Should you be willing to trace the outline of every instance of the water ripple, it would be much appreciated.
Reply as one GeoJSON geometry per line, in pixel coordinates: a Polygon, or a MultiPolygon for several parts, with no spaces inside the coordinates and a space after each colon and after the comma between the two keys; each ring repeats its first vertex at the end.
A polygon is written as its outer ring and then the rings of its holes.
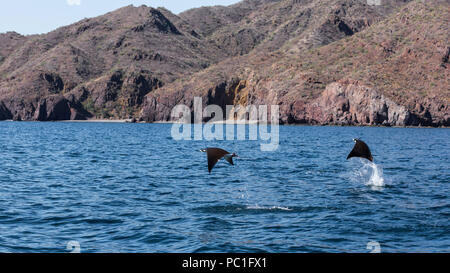
{"type": "Polygon", "coordinates": [[[260,152],[258,141],[174,141],[170,136],[171,125],[163,124],[56,123],[0,122],[0,187],[0,252],[66,252],[67,241],[78,241],[83,252],[365,252],[367,243],[374,240],[380,243],[383,252],[450,252],[450,206],[449,197],[450,157],[444,151],[450,150],[450,129],[280,126],[280,149],[269,153],[260,152]],[[235,167],[220,161],[210,175],[207,170],[205,155],[198,149],[217,146],[239,153],[235,167]],[[376,163],[373,167],[358,159],[345,160],[355,137],[363,138],[372,149],[376,163]]]}

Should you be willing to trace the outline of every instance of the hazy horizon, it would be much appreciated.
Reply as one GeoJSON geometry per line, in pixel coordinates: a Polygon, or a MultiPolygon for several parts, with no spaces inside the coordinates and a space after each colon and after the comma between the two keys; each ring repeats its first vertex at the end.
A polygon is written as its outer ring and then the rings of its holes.
{"type": "Polygon", "coordinates": [[[0,12],[0,33],[15,32],[25,35],[32,35],[48,33],[60,27],[72,24],[86,18],[90,18],[102,15],[122,7],[130,5],[138,6],[143,5],[154,7],[163,7],[176,14],[192,8],[204,6],[224,5],[225,6],[239,2],[242,0],[195,0],[186,2],[182,2],[175,0],[132,0],[128,1],[114,0],[95,0],[48,0],[44,1],[18,0],[16,1],[3,3],[0,12]]]}

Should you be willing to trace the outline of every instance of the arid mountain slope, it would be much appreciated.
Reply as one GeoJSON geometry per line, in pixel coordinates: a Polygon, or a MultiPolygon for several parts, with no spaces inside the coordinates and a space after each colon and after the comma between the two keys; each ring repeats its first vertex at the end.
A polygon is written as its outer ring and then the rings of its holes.
{"type": "MultiPolygon", "coordinates": [[[[164,15],[167,11],[143,6],[139,7],[128,6],[100,17],[84,20],[72,25],[60,28],[47,34],[23,38],[17,35],[9,34],[13,39],[0,38],[2,61],[0,65],[0,99],[7,108],[14,119],[22,120],[39,119],[46,120],[52,118],[37,114],[38,109],[45,101],[47,97],[69,105],[72,111],[79,113],[79,117],[89,111],[92,115],[117,116],[124,117],[133,114],[137,102],[150,91],[168,82],[202,69],[226,57],[218,48],[199,39],[186,27],[179,29],[164,15]],[[18,41],[14,45],[10,40],[18,41]]],[[[56,119],[68,118],[66,114],[56,119]]]]}
{"type": "Polygon", "coordinates": [[[136,118],[148,122],[169,120],[171,109],[180,102],[191,106],[194,95],[202,97],[204,105],[213,103],[221,105],[275,104],[280,106],[282,123],[373,125],[412,125],[449,126],[449,13],[449,1],[435,1],[383,0],[380,6],[368,5],[365,0],[246,0],[227,7],[218,6],[193,9],[176,15],[163,8],[138,7],[128,6],[96,18],[86,19],[43,35],[23,36],[16,33],[0,34],[0,119],[31,120],[52,120],[102,118],[136,118]]]}
{"type": "Polygon", "coordinates": [[[19,34],[15,32],[8,32],[6,33],[0,34],[0,64],[14,51],[29,39],[30,38],[19,34]]]}
{"type": "MultiPolygon", "coordinates": [[[[177,81],[148,95],[141,116],[144,120],[170,120],[170,111],[175,104],[182,103],[190,106],[193,96],[202,96],[204,104],[217,103],[223,106],[227,104],[273,104],[280,105],[282,123],[291,123],[365,125],[404,125],[449,126],[450,119],[449,69],[448,65],[449,45],[449,3],[445,1],[431,1],[423,3],[419,1],[410,3],[381,21],[371,24],[362,31],[335,41],[326,45],[306,46],[309,35],[295,37],[284,44],[280,50],[266,53],[262,50],[255,51],[245,56],[225,60],[186,79],[177,81]]],[[[317,33],[326,23],[311,29],[317,33]]],[[[348,14],[345,9],[338,11],[348,14]]]]}

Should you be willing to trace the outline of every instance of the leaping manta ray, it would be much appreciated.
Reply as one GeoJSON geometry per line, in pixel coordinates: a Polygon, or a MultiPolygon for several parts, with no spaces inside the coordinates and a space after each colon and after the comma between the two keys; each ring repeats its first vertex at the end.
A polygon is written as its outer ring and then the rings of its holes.
{"type": "Polygon", "coordinates": [[[204,152],[207,154],[208,164],[208,169],[210,174],[212,170],[213,169],[217,162],[223,158],[227,161],[232,165],[234,165],[232,158],[234,157],[238,157],[237,153],[232,153],[232,154],[222,149],[218,148],[206,148],[199,151],[204,152]]]}
{"type": "Polygon", "coordinates": [[[355,144],[353,149],[348,156],[347,159],[349,159],[353,157],[356,157],[365,158],[372,162],[373,162],[373,158],[370,150],[367,144],[361,140],[357,139],[354,139],[355,144]]]}

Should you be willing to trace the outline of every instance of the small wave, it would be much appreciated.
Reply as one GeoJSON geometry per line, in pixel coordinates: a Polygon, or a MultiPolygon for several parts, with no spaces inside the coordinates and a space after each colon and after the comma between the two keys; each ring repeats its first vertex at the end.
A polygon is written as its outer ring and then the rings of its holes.
{"type": "Polygon", "coordinates": [[[293,209],[287,207],[275,206],[269,206],[249,205],[227,205],[223,206],[214,206],[198,208],[197,208],[193,210],[199,211],[205,213],[256,213],[277,212],[282,212],[293,211],[293,209]]]}
{"type": "Polygon", "coordinates": [[[90,218],[88,219],[84,219],[79,221],[82,222],[90,224],[119,224],[123,223],[123,220],[119,219],[107,218],[90,218]]]}
{"type": "Polygon", "coordinates": [[[287,207],[283,207],[277,206],[267,207],[255,205],[256,206],[247,206],[246,209],[251,210],[277,210],[288,211],[292,211],[293,209],[287,207]]]}

